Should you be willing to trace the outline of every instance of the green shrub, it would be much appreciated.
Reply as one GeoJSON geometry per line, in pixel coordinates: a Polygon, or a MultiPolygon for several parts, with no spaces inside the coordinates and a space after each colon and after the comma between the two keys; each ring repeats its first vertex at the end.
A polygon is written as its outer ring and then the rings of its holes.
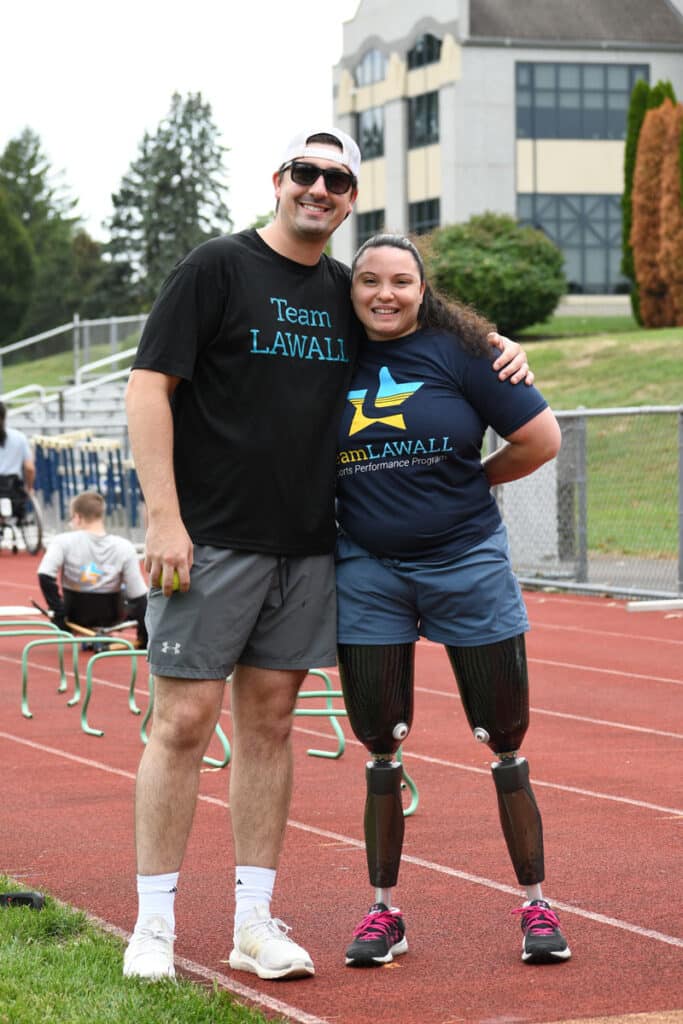
{"type": "Polygon", "coordinates": [[[531,227],[521,226],[511,216],[489,212],[471,217],[468,223],[444,227],[433,232],[424,254],[430,278],[437,289],[449,296],[472,306],[495,323],[502,333],[510,334],[522,328],[547,319],[553,312],[566,289],[562,253],[543,233],[531,227]]]}

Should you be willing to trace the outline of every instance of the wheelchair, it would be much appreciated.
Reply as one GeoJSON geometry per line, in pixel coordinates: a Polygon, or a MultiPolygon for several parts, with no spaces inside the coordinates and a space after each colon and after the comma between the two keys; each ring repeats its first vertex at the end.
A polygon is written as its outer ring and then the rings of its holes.
{"type": "Polygon", "coordinates": [[[9,546],[15,555],[22,547],[30,554],[35,555],[43,548],[43,515],[37,495],[27,493],[20,477],[11,475],[0,475],[0,547],[9,546]]]}

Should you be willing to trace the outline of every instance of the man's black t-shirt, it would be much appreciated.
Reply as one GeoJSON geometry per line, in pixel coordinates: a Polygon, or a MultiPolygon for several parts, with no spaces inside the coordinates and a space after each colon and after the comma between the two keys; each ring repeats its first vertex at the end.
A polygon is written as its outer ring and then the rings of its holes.
{"type": "Polygon", "coordinates": [[[133,366],[182,378],[172,398],[174,429],[174,467],[182,517],[193,542],[253,551],[295,555],[323,554],[333,549],[335,532],[334,515],[335,459],[337,428],[357,350],[359,330],[349,300],[349,269],[325,255],[311,268],[276,254],[253,229],[204,242],[177,265],[166,280],[148,318],[133,366]]]}

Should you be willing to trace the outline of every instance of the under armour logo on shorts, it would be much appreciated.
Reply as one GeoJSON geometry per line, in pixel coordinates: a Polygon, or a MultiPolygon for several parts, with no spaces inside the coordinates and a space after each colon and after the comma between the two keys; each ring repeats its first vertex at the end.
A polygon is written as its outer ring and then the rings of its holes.
{"type": "Polygon", "coordinates": [[[181,650],[181,644],[177,642],[173,643],[166,641],[164,641],[161,646],[161,653],[168,653],[179,654],[181,650]]]}

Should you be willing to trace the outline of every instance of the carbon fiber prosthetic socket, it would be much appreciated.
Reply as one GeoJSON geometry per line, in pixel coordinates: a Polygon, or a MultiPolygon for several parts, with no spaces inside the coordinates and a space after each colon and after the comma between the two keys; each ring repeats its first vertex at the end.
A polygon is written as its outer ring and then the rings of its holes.
{"type": "Polygon", "coordinates": [[[488,645],[465,648],[448,647],[447,652],[456,677],[466,716],[476,738],[490,747],[502,759],[491,766],[496,788],[501,825],[513,866],[520,885],[531,885],[544,880],[544,859],[542,821],[529,780],[528,761],[516,755],[527,730],[529,719],[528,681],[524,637],[520,636],[488,645]]]}
{"type": "Polygon", "coordinates": [[[401,795],[402,765],[393,758],[412,725],[413,708],[414,643],[399,645],[338,645],[338,660],[347,713],[355,735],[373,755],[373,760],[366,764],[366,798],[364,822],[367,861],[370,883],[376,888],[393,888],[397,883],[405,826],[401,795]]]}
{"type": "Polygon", "coordinates": [[[524,634],[491,644],[473,647],[446,647],[448,656],[455,674],[464,709],[470,726],[478,740],[486,743],[495,754],[516,752],[520,747],[528,727],[529,717],[529,696],[524,634]]]}
{"type": "Polygon", "coordinates": [[[413,686],[415,645],[410,643],[397,645],[338,645],[338,662],[346,709],[354,734],[373,755],[394,755],[410,730],[413,716],[413,686]]]}

